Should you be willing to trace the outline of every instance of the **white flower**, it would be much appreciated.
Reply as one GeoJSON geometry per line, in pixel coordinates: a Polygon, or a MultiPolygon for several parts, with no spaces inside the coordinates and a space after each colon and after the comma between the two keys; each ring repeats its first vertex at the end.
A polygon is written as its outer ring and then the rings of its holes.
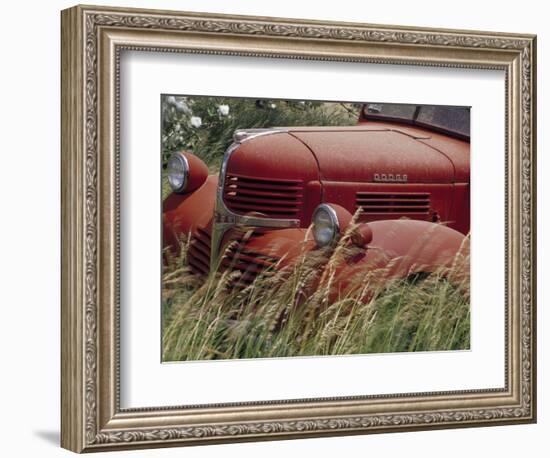
{"type": "Polygon", "coordinates": [[[190,123],[192,127],[197,128],[198,128],[202,125],[202,121],[200,117],[196,116],[192,116],[190,119],[190,123]]]}
{"type": "Polygon", "coordinates": [[[220,116],[227,116],[229,113],[229,106],[224,104],[218,106],[218,112],[220,116]]]}
{"type": "Polygon", "coordinates": [[[175,106],[176,110],[186,115],[190,115],[193,113],[192,112],[188,105],[183,101],[179,102],[176,102],[175,106]]]}
{"type": "Polygon", "coordinates": [[[182,113],[186,115],[191,115],[192,113],[191,109],[190,109],[185,100],[185,98],[180,99],[182,100],[177,100],[175,96],[168,96],[166,99],[166,104],[174,106],[175,110],[182,113]]]}
{"type": "Polygon", "coordinates": [[[276,108],[276,104],[274,103],[272,103],[269,105],[271,109],[275,109],[276,108]]]}

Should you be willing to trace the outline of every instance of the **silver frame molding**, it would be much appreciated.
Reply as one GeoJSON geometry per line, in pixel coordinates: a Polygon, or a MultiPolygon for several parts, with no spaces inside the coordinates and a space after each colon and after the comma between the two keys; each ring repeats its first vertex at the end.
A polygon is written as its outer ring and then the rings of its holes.
{"type": "Polygon", "coordinates": [[[532,35],[390,26],[86,6],[78,6],[62,11],[62,184],[62,301],[61,319],[62,403],[61,446],[76,452],[259,440],[265,440],[534,422],[536,418],[536,182],[536,37],[532,35]],[[227,55],[502,70],[506,74],[506,126],[505,253],[506,259],[505,388],[427,393],[398,393],[382,396],[365,396],[192,406],[176,406],[142,409],[121,409],[119,399],[119,127],[120,55],[124,50],[227,55]]]}

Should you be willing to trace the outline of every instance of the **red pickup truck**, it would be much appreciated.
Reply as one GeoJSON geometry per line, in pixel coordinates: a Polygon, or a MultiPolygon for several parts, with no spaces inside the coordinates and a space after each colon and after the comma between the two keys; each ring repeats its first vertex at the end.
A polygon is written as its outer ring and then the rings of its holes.
{"type": "Polygon", "coordinates": [[[172,191],[163,204],[163,244],[166,251],[177,252],[182,237],[191,236],[187,258],[190,269],[202,276],[227,267],[241,272],[241,283],[250,284],[265,268],[283,269],[293,265],[303,254],[333,248],[346,236],[345,243],[356,247],[355,254],[344,259],[337,268],[335,283],[339,289],[346,288],[363,272],[384,269],[384,278],[398,277],[450,267],[459,253],[467,254],[470,225],[470,207],[469,108],[459,107],[371,104],[362,105],[357,125],[349,127],[291,127],[237,130],[234,134],[234,140],[225,153],[219,174],[209,176],[207,167],[197,156],[185,151],[175,153],[168,161],[167,174],[172,191]]]}

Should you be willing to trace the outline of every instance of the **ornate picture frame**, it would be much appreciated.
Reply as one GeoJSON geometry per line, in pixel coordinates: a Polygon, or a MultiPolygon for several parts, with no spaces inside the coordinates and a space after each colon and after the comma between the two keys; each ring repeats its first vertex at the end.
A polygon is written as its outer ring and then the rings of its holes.
{"type": "Polygon", "coordinates": [[[325,436],[534,422],[536,418],[536,158],[536,36],[526,35],[282,19],[86,6],[78,6],[62,11],[62,314],[62,405],[61,446],[76,452],[325,436]],[[119,128],[120,54],[126,50],[296,59],[495,70],[505,71],[506,226],[506,273],[505,388],[490,389],[279,401],[131,409],[120,408],[119,293],[119,128]]]}

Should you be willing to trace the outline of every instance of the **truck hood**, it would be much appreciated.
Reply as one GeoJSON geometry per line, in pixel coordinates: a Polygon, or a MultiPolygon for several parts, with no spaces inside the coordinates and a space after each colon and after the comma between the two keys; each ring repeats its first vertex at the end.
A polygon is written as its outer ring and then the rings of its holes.
{"type": "Polygon", "coordinates": [[[388,177],[391,173],[393,177],[406,175],[406,181],[410,183],[455,183],[455,167],[451,158],[435,147],[426,143],[432,137],[424,135],[417,135],[406,130],[399,130],[380,127],[361,127],[309,129],[293,129],[288,132],[308,147],[318,161],[320,181],[357,182],[368,182],[381,181],[381,176],[388,177]]]}

